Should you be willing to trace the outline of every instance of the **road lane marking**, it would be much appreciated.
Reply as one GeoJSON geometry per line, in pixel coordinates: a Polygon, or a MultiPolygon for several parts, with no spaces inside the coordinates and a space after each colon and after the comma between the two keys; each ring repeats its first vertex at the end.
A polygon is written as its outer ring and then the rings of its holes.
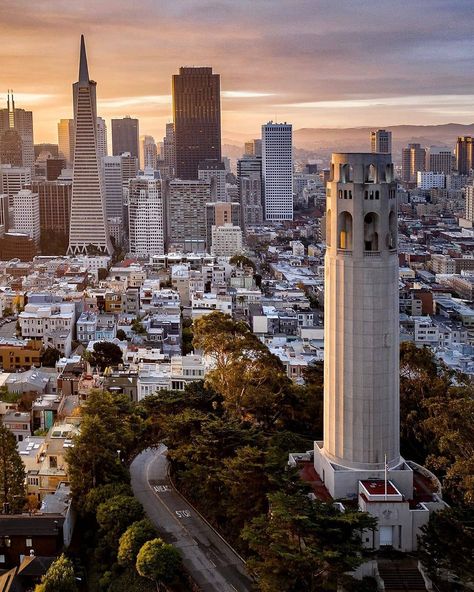
{"type": "Polygon", "coordinates": [[[180,519],[186,518],[190,518],[191,516],[191,512],[188,510],[176,510],[175,513],[180,519]]]}
{"type": "Polygon", "coordinates": [[[171,490],[171,488],[167,485],[154,485],[153,488],[156,491],[154,492],[161,493],[170,492],[171,490]]]}

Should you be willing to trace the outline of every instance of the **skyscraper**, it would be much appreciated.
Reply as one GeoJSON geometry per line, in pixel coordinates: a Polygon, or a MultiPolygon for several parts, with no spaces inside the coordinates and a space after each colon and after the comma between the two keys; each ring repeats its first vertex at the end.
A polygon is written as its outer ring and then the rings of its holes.
{"type": "Polygon", "coordinates": [[[58,123],[58,137],[59,155],[66,160],[67,166],[71,166],[74,158],[74,119],[61,119],[58,123]]]}
{"type": "Polygon", "coordinates": [[[98,154],[99,158],[107,156],[108,152],[107,145],[107,128],[105,120],[101,117],[97,117],[97,146],[98,154]]]}
{"type": "Polygon", "coordinates": [[[202,161],[198,166],[198,178],[201,180],[212,181],[211,190],[211,197],[213,201],[223,202],[227,201],[226,180],[226,171],[224,163],[220,161],[210,160],[202,161]]]}
{"type": "Polygon", "coordinates": [[[392,146],[392,132],[381,129],[379,129],[371,132],[371,153],[378,153],[391,154],[392,146]]]}
{"type": "Polygon", "coordinates": [[[438,173],[443,173],[447,175],[451,174],[453,170],[453,157],[452,150],[446,147],[432,146],[426,151],[426,170],[438,173]]]}
{"type": "Polygon", "coordinates": [[[123,217],[123,191],[122,156],[107,156],[102,158],[102,166],[105,198],[106,214],[107,218],[123,217]]]}
{"type": "Polygon", "coordinates": [[[129,182],[128,216],[130,252],[135,255],[148,256],[155,254],[164,255],[164,208],[161,179],[158,171],[146,169],[144,173],[129,182]]]}
{"type": "Polygon", "coordinates": [[[38,246],[40,239],[40,218],[39,195],[29,189],[21,189],[13,198],[13,223],[15,231],[26,232],[35,242],[38,246]]]}
{"type": "Polygon", "coordinates": [[[176,158],[176,176],[181,179],[198,179],[198,163],[207,160],[221,161],[221,128],[220,105],[220,75],[212,73],[212,67],[181,67],[178,75],[173,75],[172,84],[174,126],[176,158]]]}
{"type": "Polygon", "coordinates": [[[456,164],[456,170],[461,175],[469,175],[474,165],[474,153],[473,138],[469,136],[463,136],[457,138],[455,150],[456,164]]]}
{"type": "Polygon", "coordinates": [[[96,96],[96,83],[89,78],[84,36],[81,36],[79,79],[73,86],[75,135],[73,182],[70,230],[68,254],[87,253],[90,245],[97,251],[111,254],[112,250],[107,230],[104,193],[102,183],[101,164],[98,154],[97,131],[96,96]]]}
{"type": "Polygon", "coordinates": [[[143,171],[146,168],[150,168],[156,171],[157,163],[157,148],[156,143],[153,137],[148,135],[140,137],[140,167],[143,171]]]}
{"type": "Polygon", "coordinates": [[[239,201],[241,206],[242,228],[244,229],[250,225],[258,225],[263,223],[262,180],[262,160],[260,156],[245,156],[237,161],[237,180],[239,201]]]}
{"type": "Polygon", "coordinates": [[[176,173],[176,149],[175,142],[174,123],[166,123],[166,134],[163,139],[163,157],[165,166],[168,167],[169,177],[174,177],[176,173]]]}
{"type": "Polygon", "coordinates": [[[417,179],[417,172],[421,171],[425,171],[426,163],[425,164],[426,156],[425,149],[418,143],[410,143],[407,147],[402,149],[402,181],[411,184],[415,184],[417,179]]]}
{"type": "Polygon", "coordinates": [[[128,116],[121,119],[111,119],[112,131],[112,142],[113,156],[128,152],[134,157],[139,159],[139,120],[128,116]]]}
{"type": "MultiPolygon", "coordinates": [[[[0,109],[0,147],[4,140],[4,134],[10,130],[16,131],[21,140],[21,145],[22,161],[19,166],[27,167],[31,170],[32,176],[34,173],[34,160],[33,119],[32,112],[16,108],[13,93],[8,93],[7,105],[7,109],[0,109]]],[[[10,134],[7,134],[7,140],[11,141],[10,134]]],[[[15,164],[13,163],[4,163],[7,164],[15,164]]]]}
{"type": "Polygon", "coordinates": [[[264,198],[265,220],[272,222],[277,222],[293,219],[293,168],[292,145],[292,125],[285,123],[281,124],[270,122],[262,126],[262,173],[264,192],[264,198]]]}

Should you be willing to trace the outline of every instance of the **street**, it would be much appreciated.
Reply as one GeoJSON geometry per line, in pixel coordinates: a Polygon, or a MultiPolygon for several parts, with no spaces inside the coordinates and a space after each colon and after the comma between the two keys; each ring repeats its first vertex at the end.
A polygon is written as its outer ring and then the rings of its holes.
{"type": "Polygon", "coordinates": [[[181,551],[185,568],[204,592],[250,592],[253,583],[246,572],[245,564],[231,548],[195,511],[174,488],[168,477],[168,465],[165,445],[160,445],[159,449],[148,449],[143,452],[131,463],[131,481],[134,494],[142,504],[147,515],[163,535],[166,542],[172,543],[181,551]]]}

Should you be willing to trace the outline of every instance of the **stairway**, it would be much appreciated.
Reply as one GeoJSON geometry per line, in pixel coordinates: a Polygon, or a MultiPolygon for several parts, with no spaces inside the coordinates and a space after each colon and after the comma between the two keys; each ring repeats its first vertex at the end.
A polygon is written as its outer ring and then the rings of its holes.
{"type": "Polygon", "coordinates": [[[412,560],[378,560],[378,569],[381,579],[383,580],[386,592],[409,592],[426,591],[425,583],[417,567],[417,563],[412,560]]]}

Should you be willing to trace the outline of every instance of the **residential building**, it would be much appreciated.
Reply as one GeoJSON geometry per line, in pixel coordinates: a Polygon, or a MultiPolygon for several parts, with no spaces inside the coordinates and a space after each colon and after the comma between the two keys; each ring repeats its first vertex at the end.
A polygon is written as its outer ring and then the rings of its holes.
{"type": "Polygon", "coordinates": [[[177,180],[165,181],[165,191],[167,222],[167,251],[176,250],[186,252],[206,252],[206,223],[205,218],[206,204],[210,202],[210,182],[198,180],[177,180]]]}
{"type": "Polygon", "coordinates": [[[430,171],[417,171],[417,188],[424,190],[429,190],[435,188],[445,188],[446,182],[446,175],[443,173],[437,173],[430,171]]]}
{"type": "Polygon", "coordinates": [[[379,129],[371,132],[371,153],[378,153],[391,154],[392,150],[392,132],[383,129],[379,129]]]}
{"type": "Polygon", "coordinates": [[[262,126],[262,172],[264,196],[264,210],[265,220],[271,222],[289,221],[293,219],[293,168],[292,145],[292,125],[285,123],[281,124],[270,122],[262,126]]]}
{"type": "Polygon", "coordinates": [[[13,225],[16,231],[27,233],[38,245],[40,238],[40,212],[39,197],[38,193],[34,192],[29,189],[21,189],[13,198],[13,225]]]}
{"type": "Polygon", "coordinates": [[[74,303],[59,302],[61,303],[33,302],[30,301],[19,315],[18,319],[22,338],[33,340],[42,340],[44,347],[56,347],[65,358],[70,356],[75,320],[75,307],[74,303]]]}
{"type": "Polygon", "coordinates": [[[211,197],[212,201],[224,202],[227,201],[226,180],[226,170],[223,162],[210,160],[199,162],[198,169],[198,178],[201,180],[208,181],[211,186],[211,197]]]}
{"type": "Polygon", "coordinates": [[[193,180],[198,178],[198,167],[201,162],[208,160],[221,161],[221,126],[220,103],[220,76],[212,72],[212,68],[206,67],[181,67],[179,73],[173,76],[172,82],[174,130],[176,163],[176,176],[183,180],[193,180]]]}
{"type": "Polygon", "coordinates": [[[15,339],[8,340],[2,339],[0,342],[0,364],[3,372],[15,372],[27,369],[33,366],[38,367],[41,365],[41,343],[33,341],[23,341],[15,339]]]}
{"type": "Polygon", "coordinates": [[[130,253],[140,256],[149,256],[153,254],[164,254],[165,244],[165,237],[164,204],[161,181],[159,172],[152,169],[145,169],[144,173],[136,178],[129,181],[128,212],[129,242],[130,253]]]}
{"type": "Polygon", "coordinates": [[[96,83],[90,80],[89,76],[84,38],[81,36],[79,79],[73,86],[74,104],[75,139],[73,179],[69,244],[68,253],[72,255],[80,253],[87,253],[91,246],[95,250],[105,253],[110,254],[112,250],[107,230],[104,193],[100,161],[98,153],[96,102],[96,83]]]}
{"type": "Polygon", "coordinates": [[[236,202],[215,202],[206,204],[206,240],[207,250],[210,251],[212,243],[212,227],[214,226],[218,227],[227,224],[231,224],[239,228],[241,224],[241,211],[240,204],[236,202]]]}
{"type": "Polygon", "coordinates": [[[223,225],[218,226],[212,225],[212,238],[211,253],[217,257],[231,257],[242,252],[243,248],[242,231],[239,226],[235,226],[231,223],[226,223],[223,225]]]}
{"type": "Polygon", "coordinates": [[[130,153],[131,156],[138,159],[139,157],[139,120],[126,115],[124,118],[111,120],[112,132],[112,147],[114,156],[118,156],[124,153],[130,153]]]}

